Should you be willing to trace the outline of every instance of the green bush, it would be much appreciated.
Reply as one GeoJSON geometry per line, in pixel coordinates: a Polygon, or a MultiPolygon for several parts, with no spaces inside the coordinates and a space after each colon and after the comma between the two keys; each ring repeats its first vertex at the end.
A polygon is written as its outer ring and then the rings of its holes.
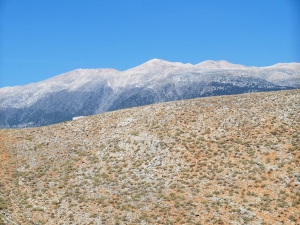
{"type": "Polygon", "coordinates": [[[4,200],[5,199],[0,198],[0,210],[2,210],[7,209],[7,206],[4,200]]]}

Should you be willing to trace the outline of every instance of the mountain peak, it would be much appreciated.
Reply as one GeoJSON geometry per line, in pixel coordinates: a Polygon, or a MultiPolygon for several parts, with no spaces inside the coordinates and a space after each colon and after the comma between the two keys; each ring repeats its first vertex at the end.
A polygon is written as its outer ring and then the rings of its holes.
{"type": "Polygon", "coordinates": [[[168,66],[172,66],[173,63],[171,62],[160,59],[154,58],[140,65],[135,67],[128,70],[126,71],[134,71],[140,73],[138,72],[149,71],[153,71],[158,70],[163,67],[168,66]]]}
{"type": "Polygon", "coordinates": [[[156,66],[171,65],[175,63],[164,60],[156,58],[149,60],[139,66],[145,66],[145,65],[153,67],[154,65],[154,67],[156,66]]]}
{"type": "Polygon", "coordinates": [[[228,68],[232,69],[236,68],[239,69],[244,68],[246,67],[238,64],[233,64],[225,60],[214,61],[212,60],[207,60],[195,65],[199,68],[208,69],[224,69],[228,68]]]}
{"type": "Polygon", "coordinates": [[[144,63],[170,63],[168,61],[156,58],[154,58],[150,60],[144,63]]]}
{"type": "Polygon", "coordinates": [[[156,70],[160,68],[166,69],[164,68],[167,67],[173,68],[175,67],[180,68],[184,67],[184,68],[188,67],[193,66],[192,64],[188,63],[185,64],[181,62],[172,62],[156,58],[154,58],[132,69],[137,69],[137,68],[141,69],[145,69],[156,70]]]}

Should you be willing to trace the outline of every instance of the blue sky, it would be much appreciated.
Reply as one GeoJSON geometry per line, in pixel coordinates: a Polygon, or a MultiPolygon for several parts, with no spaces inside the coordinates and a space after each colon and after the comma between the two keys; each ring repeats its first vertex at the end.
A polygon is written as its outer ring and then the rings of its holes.
{"type": "Polygon", "coordinates": [[[300,1],[294,0],[124,0],[0,0],[0,87],[20,85],[36,82],[79,68],[114,68],[120,70],[125,70],[138,65],[153,58],[196,64],[205,60],[226,60],[230,62],[250,66],[266,66],[281,62],[300,62],[300,1]]]}

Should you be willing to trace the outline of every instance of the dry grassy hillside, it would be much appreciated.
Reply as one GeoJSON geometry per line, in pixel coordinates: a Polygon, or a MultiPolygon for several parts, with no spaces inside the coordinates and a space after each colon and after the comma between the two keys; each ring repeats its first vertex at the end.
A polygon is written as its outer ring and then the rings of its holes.
{"type": "Polygon", "coordinates": [[[159,104],[111,112],[64,123],[43,127],[18,130],[0,130],[0,220],[0,224],[185,224],[300,224],[300,90],[213,97],[159,104]]]}

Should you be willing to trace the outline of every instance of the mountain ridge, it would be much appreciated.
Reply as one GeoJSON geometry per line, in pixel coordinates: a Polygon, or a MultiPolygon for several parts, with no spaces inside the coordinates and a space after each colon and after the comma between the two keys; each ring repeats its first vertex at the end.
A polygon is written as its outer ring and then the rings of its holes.
{"type": "Polygon", "coordinates": [[[74,116],[89,115],[127,107],[131,107],[159,102],[170,101],[215,95],[222,95],[261,91],[269,91],[296,88],[300,88],[300,63],[283,64],[266,67],[256,68],[233,64],[223,60],[219,61],[208,60],[195,65],[176,62],[170,62],[159,59],[152,59],[136,67],[123,71],[108,68],[100,69],[78,69],[35,83],[22,86],[0,88],[0,127],[15,127],[44,125],[69,120],[74,116]]]}

